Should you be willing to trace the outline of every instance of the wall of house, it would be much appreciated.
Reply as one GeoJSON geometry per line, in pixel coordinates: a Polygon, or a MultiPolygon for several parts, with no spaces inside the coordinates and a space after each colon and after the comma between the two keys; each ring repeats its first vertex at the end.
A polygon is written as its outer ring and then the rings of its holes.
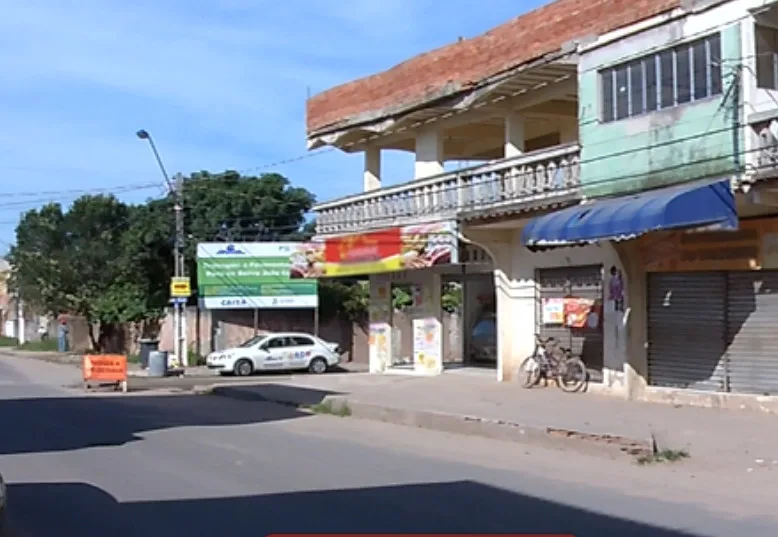
{"type": "Polygon", "coordinates": [[[742,55],[741,26],[748,2],[732,2],[584,52],[579,63],[579,125],[582,148],[581,178],[586,196],[594,197],[639,191],[686,181],[696,178],[727,176],[735,171],[743,149],[743,132],[741,128],[740,86],[737,67],[742,55]],[[602,122],[602,100],[599,70],[689,41],[703,37],[717,29],[721,31],[723,91],[721,95],[663,110],[611,122],[602,122]]]}

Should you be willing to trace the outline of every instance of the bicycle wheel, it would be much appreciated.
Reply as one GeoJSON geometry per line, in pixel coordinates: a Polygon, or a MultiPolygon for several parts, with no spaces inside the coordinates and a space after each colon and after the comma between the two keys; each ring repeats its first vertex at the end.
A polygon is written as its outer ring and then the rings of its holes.
{"type": "Polygon", "coordinates": [[[531,388],[539,382],[542,371],[542,365],[534,354],[525,359],[520,366],[518,372],[518,376],[523,388],[531,388]]]}
{"type": "Polygon", "coordinates": [[[583,361],[580,358],[572,357],[565,360],[559,367],[557,377],[557,384],[559,388],[566,392],[576,392],[581,390],[585,385],[588,379],[588,371],[583,361]]]}

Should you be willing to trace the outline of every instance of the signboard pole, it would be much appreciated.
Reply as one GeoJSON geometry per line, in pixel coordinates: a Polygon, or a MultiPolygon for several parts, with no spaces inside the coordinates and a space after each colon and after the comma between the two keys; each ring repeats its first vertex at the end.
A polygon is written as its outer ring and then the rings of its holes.
{"type": "Polygon", "coordinates": [[[314,309],[314,334],[317,338],[319,335],[319,327],[320,321],[319,312],[319,308],[317,305],[314,309]]]}
{"type": "Polygon", "coordinates": [[[258,335],[259,327],[259,309],[255,307],[254,312],[254,322],[253,320],[254,334],[255,336],[258,335]]]}
{"type": "MultiPolygon", "coordinates": [[[[183,206],[183,175],[179,172],[175,177],[175,204],[174,208],[175,212],[175,227],[176,231],[175,244],[175,249],[174,278],[180,278],[184,276],[185,266],[183,249],[185,240],[183,206]]],[[[176,309],[175,322],[176,357],[182,367],[188,367],[188,358],[186,354],[183,321],[184,323],[185,305],[177,300],[174,306],[176,309]]]]}

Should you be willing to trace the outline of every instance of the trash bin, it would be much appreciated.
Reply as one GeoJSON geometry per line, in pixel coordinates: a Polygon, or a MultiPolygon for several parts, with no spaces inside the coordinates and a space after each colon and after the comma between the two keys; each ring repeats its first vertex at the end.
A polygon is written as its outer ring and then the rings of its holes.
{"type": "Polygon", "coordinates": [[[155,350],[149,353],[148,374],[149,377],[165,377],[167,374],[168,352],[155,350]]]}
{"type": "Polygon", "coordinates": [[[141,367],[145,369],[149,367],[149,358],[150,352],[158,350],[159,341],[154,339],[140,339],[139,342],[140,346],[139,359],[141,367]]]}

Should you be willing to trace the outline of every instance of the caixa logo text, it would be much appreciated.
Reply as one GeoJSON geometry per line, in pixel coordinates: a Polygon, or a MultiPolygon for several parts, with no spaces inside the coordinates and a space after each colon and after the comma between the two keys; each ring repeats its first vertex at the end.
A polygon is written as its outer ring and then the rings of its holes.
{"type": "Polygon", "coordinates": [[[237,298],[233,299],[222,299],[221,301],[221,305],[224,306],[238,306],[247,305],[248,303],[249,302],[245,299],[241,298],[237,298]]]}

